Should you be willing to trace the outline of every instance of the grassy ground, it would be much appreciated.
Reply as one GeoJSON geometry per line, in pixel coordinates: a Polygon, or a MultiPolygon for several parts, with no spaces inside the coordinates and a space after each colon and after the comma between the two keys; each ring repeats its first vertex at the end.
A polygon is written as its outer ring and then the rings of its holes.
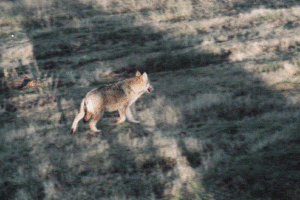
{"type": "Polygon", "coordinates": [[[253,2],[237,0],[213,1],[188,0],[142,1],[57,0],[43,1],[15,0],[0,3],[0,114],[0,199],[299,199],[300,174],[298,169],[300,152],[299,145],[299,86],[300,12],[299,1],[257,1],[253,2]],[[142,124],[125,123],[112,126],[113,119],[117,117],[117,113],[106,113],[97,126],[102,130],[102,134],[93,134],[84,123],[80,123],[77,135],[70,135],[69,131],[82,99],[89,90],[97,86],[133,76],[136,70],[147,71],[155,89],[155,94],[143,96],[134,106],[133,113],[142,124]]]}

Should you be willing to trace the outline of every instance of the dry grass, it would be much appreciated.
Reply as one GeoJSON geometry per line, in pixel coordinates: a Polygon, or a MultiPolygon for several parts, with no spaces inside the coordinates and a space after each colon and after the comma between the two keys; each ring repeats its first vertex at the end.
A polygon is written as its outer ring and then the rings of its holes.
{"type": "Polygon", "coordinates": [[[252,3],[238,0],[210,1],[167,0],[163,1],[134,0],[122,1],[115,0],[41,1],[20,0],[0,2],[0,42],[0,84],[0,143],[1,159],[0,199],[240,199],[297,199],[299,195],[299,151],[299,66],[299,8],[296,1],[256,1],[252,3]],[[111,124],[112,118],[117,117],[115,113],[106,113],[97,126],[102,129],[102,134],[93,134],[86,125],[80,123],[77,135],[69,135],[69,130],[80,103],[86,92],[97,86],[133,76],[136,70],[147,71],[155,89],[155,94],[143,96],[133,108],[134,114],[142,124],[125,123],[115,126],[111,124]]]}

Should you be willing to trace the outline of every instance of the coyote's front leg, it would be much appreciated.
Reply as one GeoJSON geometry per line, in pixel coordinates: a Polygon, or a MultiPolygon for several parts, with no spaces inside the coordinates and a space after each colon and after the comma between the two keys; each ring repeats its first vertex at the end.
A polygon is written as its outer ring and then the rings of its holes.
{"type": "Polygon", "coordinates": [[[128,120],[129,121],[133,123],[141,123],[139,121],[135,120],[132,114],[130,107],[128,106],[126,109],[125,113],[128,120]]]}
{"type": "Polygon", "coordinates": [[[122,123],[126,120],[125,109],[126,108],[121,108],[118,110],[120,118],[119,119],[114,121],[114,124],[117,124],[122,123]]]}

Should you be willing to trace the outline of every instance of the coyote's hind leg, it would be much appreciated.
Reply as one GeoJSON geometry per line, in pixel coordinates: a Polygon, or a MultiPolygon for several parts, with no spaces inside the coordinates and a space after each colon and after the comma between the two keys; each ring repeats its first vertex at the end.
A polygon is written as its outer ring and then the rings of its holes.
{"type": "Polygon", "coordinates": [[[100,113],[94,114],[93,113],[92,118],[89,124],[90,129],[94,132],[98,132],[97,133],[101,132],[101,130],[97,129],[96,124],[97,126],[97,123],[101,118],[103,115],[103,111],[98,112],[100,113]]]}

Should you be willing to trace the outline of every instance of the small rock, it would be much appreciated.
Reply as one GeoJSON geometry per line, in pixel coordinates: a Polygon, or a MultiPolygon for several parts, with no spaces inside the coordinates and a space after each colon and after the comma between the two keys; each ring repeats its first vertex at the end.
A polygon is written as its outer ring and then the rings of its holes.
{"type": "Polygon", "coordinates": [[[222,35],[221,35],[217,37],[216,40],[218,42],[223,42],[228,41],[228,36],[222,35]]]}

